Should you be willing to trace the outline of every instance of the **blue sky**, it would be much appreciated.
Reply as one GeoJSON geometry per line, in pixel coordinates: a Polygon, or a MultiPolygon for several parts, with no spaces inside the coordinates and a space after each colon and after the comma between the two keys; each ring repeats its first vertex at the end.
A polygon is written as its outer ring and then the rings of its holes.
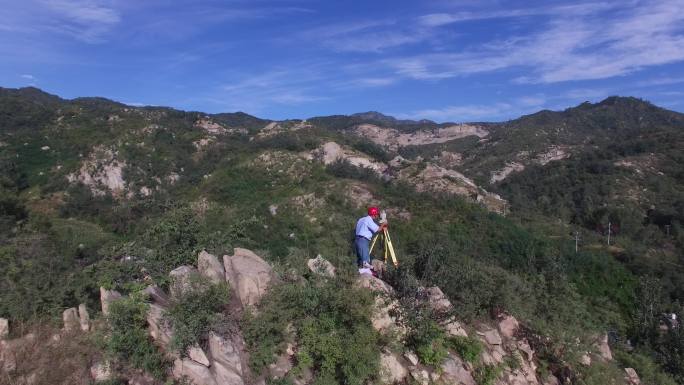
{"type": "Polygon", "coordinates": [[[574,2],[470,0],[456,1],[434,0],[417,1],[209,0],[0,0],[0,87],[35,86],[64,97],[102,96],[130,104],[159,105],[210,112],[243,111],[270,119],[300,118],[374,110],[404,118],[425,118],[441,121],[501,121],[546,108],[559,110],[586,101],[597,101],[609,95],[637,96],[676,111],[684,111],[684,0],[574,2]]]}

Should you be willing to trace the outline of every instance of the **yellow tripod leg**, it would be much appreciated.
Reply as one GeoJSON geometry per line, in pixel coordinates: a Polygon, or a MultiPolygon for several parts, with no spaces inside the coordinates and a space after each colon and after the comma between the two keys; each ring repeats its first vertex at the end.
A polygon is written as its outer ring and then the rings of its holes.
{"type": "Polygon", "coordinates": [[[387,230],[387,229],[384,230],[385,236],[386,249],[389,249],[389,252],[392,258],[392,261],[396,268],[397,265],[398,267],[398,262],[392,243],[391,239],[387,230]]]}
{"type": "Polygon", "coordinates": [[[387,263],[388,257],[387,239],[387,235],[386,230],[383,230],[383,246],[384,262],[387,263]]]}
{"type": "Polygon", "coordinates": [[[372,241],[369,250],[369,255],[372,255],[372,252],[377,240],[379,236],[379,233],[372,238],[372,241]]]}

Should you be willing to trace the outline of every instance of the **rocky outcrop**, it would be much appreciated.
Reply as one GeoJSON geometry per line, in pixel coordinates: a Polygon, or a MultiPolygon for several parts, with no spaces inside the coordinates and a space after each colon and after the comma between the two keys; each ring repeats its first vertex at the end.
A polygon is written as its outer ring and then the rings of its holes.
{"type": "Polygon", "coordinates": [[[395,353],[390,353],[382,352],[380,358],[380,382],[383,384],[388,384],[403,383],[409,374],[406,363],[395,353]]]}
{"type": "Polygon", "coordinates": [[[344,160],[357,167],[370,169],[378,174],[382,174],[387,168],[386,164],[374,160],[368,156],[360,152],[342,147],[337,142],[327,142],[314,152],[313,156],[318,159],[320,159],[326,166],[340,160],[344,160]]]}
{"type": "MultiPolygon", "coordinates": [[[[164,318],[164,314],[169,303],[169,296],[156,286],[150,286],[144,290],[151,301],[148,308],[147,321],[150,335],[174,363],[172,373],[176,379],[186,378],[194,385],[244,385],[249,375],[243,340],[239,329],[224,335],[210,331],[205,346],[193,345],[182,356],[173,351],[170,347],[174,332],[164,318]]],[[[196,289],[196,278],[202,276],[216,283],[228,281],[235,295],[243,306],[254,306],[262,297],[273,278],[272,268],[264,260],[249,250],[236,248],[232,256],[224,256],[224,265],[220,264],[215,256],[202,251],[198,256],[198,269],[188,266],[182,266],[172,271],[169,275],[172,280],[171,297],[196,289]]],[[[280,360],[275,367],[271,368],[271,372],[283,374],[291,369],[291,363],[286,355],[286,361],[280,360]]]]}
{"type": "Polygon", "coordinates": [[[90,317],[85,304],[80,304],[78,308],[79,321],[80,327],[82,331],[86,332],[90,330],[90,317]]]}
{"type": "Polygon", "coordinates": [[[625,380],[627,384],[628,385],[639,385],[641,384],[640,379],[636,371],[632,368],[625,368],[625,380]]]}
{"type": "Polygon", "coordinates": [[[189,358],[196,362],[208,367],[210,363],[209,359],[202,348],[197,345],[195,345],[188,348],[187,353],[189,358]]]}
{"type": "Polygon", "coordinates": [[[121,298],[122,297],[120,293],[114,290],[108,290],[100,286],[100,294],[101,308],[103,315],[108,316],[109,314],[109,307],[111,303],[121,298]]]}
{"type": "Polygon", "coordinates": [[[195,268],[191,266],[181,266],[169,272],[169,276],[171,279],[170,289],[171,295],[177,297],[192,289],[193,284],[196,284],[199,278],[199,271],[195,268]]]}
{"type": "Polygon", "coordinates": [[[91,377],[95,383],[107,381],[112,379],[112,375],[111,364],[109,361],[104,361],[100,362],[97,362],[91,366],[90,371],[91,377]]]}
{"type": "Polygon", "coordinates": [[[77,308],[67,308],[63,313],[63,327],[65,332],[72,332],[80,330],[80,321],[77,308]]]}
{"type": "Polygon", "coordinates": [[[502,315],[499,319],[497,326],[500,333],[502,337],[509,338],[513,338],[519,327],[519,323],[513,316],[507,315],[502,315]]]}
{"type": "Polygon", "coordinates": [[[198,259],[198,269],[200,274],[208,279],[213,283],[220,283],[225,282],[225,269],[223,265],[215,255],[209,254],[206,250],[202,250],[199,254],[198,259]]]}
{"type": "Polygon", "coordinates": [[[330,262],[325,259],[319,254],[316,258],[307,260],[307,265],[310,271],[316,274],[327,277],[334,277],[336,272],[335,268],[330,262]]]}
{"type": "Polygon", "coordinates": [[[432,130],[419,130],[409,133],[403,133],[393,128],[385,128],[370,124],[360,124],[353,129],[356,135],[364,137],[382,146],[385,146],[392,150],[396,150],[400,147],[411,145],[424,145],[428,144],[441,143],[470,136],[476,136],[482,138],[489,135],[488,130],[483,126],[468,124],[457,124],[432,130]]]}
{"type": "Polygon", "coordinates": [[[473,181],[462,174],[454,170],[444,168],[432,163],[428,163],[423,169],[418,164],[402,169],[398,174],[398,179],[411,185],[419,192],[427,192],[453,194],[469,198],[477,202],[482,204],[491,211],[502,213],[507,202],[496,194],[491,193],[477,186],[473,181]]]}
{"type": "Polygon", "coordinates": [[[144,289],[142,293],[146,294],[151,302],[160,306],[165,307],[169,306],[169,300],[170,300],[168,296],[162,289],[155,285],[151,285],[144,289]]]}
{"type": "Polygon", "coordinates": [[[372,315],[372,326],[380,332],[384,332],[396,325],[396,318],[391,314],[398,305],[397,301],[392,298],[394,294],[393,288],[383,281],[371,275],[362,274],[357,279],[357,286],[364,288],[369,289],[375,292],[375,298],[374,311],[372,315]]]}
{"type": "Polygon", "coordinates": [[[603,360],[610,361],[613,359],[611,350],[608,341],[608,334],[604,334],[598,339],[597,343],[598,349],[600,355],[603,360]]]}
{"type": "Polygon", "coordinates": [[[123,176],[123,171],[127,166],[125,162],[118,160],[118,152],[109,148],[101,146],[94,148],[87,160],[83,162],[78,172],[67,175],[68,182],[74,183],[79,182],[88,187],[94,195],[100,196],[110,192],[115,196],[122,196],[127,186],[123,176]]]}
{"type": "Polygon", "coordinates": [[[196,385],[219,385],[208,367],[192,360],[188,358],[182,359],[179,358],[175,360],[172,372],[175,378],[182,379],[180,378],[186,377],[191,382],[196,385]]]}
{"type": "Polygon", "coordinates": [[[442,378],[446,383],[465,385],[477,385],[471,373],[460,358],[451,355],[441,364],[442,378]]]}
{"type": "Polygon", "coordinates": [[[235,248],[232,256],[227,255],[223,256],[226,278],[233,292],[238,298],[243,307],[255,306],[265,293],[273,278],[273,274],[271,266],[258,256],[249,250],[240,248],[235,248]]]}
{"type": "Polygon", "coordinates": [[[6,339],[8,337],[9,333],[9,324],[8,320],[4,318],[0,318],[0,340],[6,339]]]}
{"type": "Polygon", "coordinates": [[[168,326],[164,318],[165,308],[154,303],[149,305],[146,319],[148,324],[149,332],[153,339],[157,341],[162,346],[167,346],[170,344],[173,334],[171,330],[168,326]]]}

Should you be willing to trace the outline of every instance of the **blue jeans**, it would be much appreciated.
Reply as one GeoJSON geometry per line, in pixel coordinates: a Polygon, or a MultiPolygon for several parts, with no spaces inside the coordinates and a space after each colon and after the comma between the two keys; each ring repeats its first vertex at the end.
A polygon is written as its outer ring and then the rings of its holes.
{"type": "Polygon", "coordinates": [[[370,241],[363,237],[357,236],[355,239],[355,249],[357,257],[357,263],[359,267],[362,267],[364,262],[370,263],[370,256],[369,251],[370,241]]]}

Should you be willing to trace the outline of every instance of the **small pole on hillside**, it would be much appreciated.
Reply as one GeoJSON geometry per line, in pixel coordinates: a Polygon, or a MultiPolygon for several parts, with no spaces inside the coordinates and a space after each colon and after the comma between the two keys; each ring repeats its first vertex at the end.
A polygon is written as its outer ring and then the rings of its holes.
{"type": "Polygon", "coordinates": [[[609,222],[608,225],[608,231],[607,244],[610,245],[611,229],[611,222],[609,222]]]}
{"type": "Polygon", "coordinates": [[[578,253],[578,249],[579,235],[579,231],[576,230],[575,233],[575,253],[578,253]]]}
{"type": "Polygon", "coordinates": [[[668,223],[667,225],[665,225],[666,230],[666,234],[669,238],[670,234],[670,226],[668,223]]]}

